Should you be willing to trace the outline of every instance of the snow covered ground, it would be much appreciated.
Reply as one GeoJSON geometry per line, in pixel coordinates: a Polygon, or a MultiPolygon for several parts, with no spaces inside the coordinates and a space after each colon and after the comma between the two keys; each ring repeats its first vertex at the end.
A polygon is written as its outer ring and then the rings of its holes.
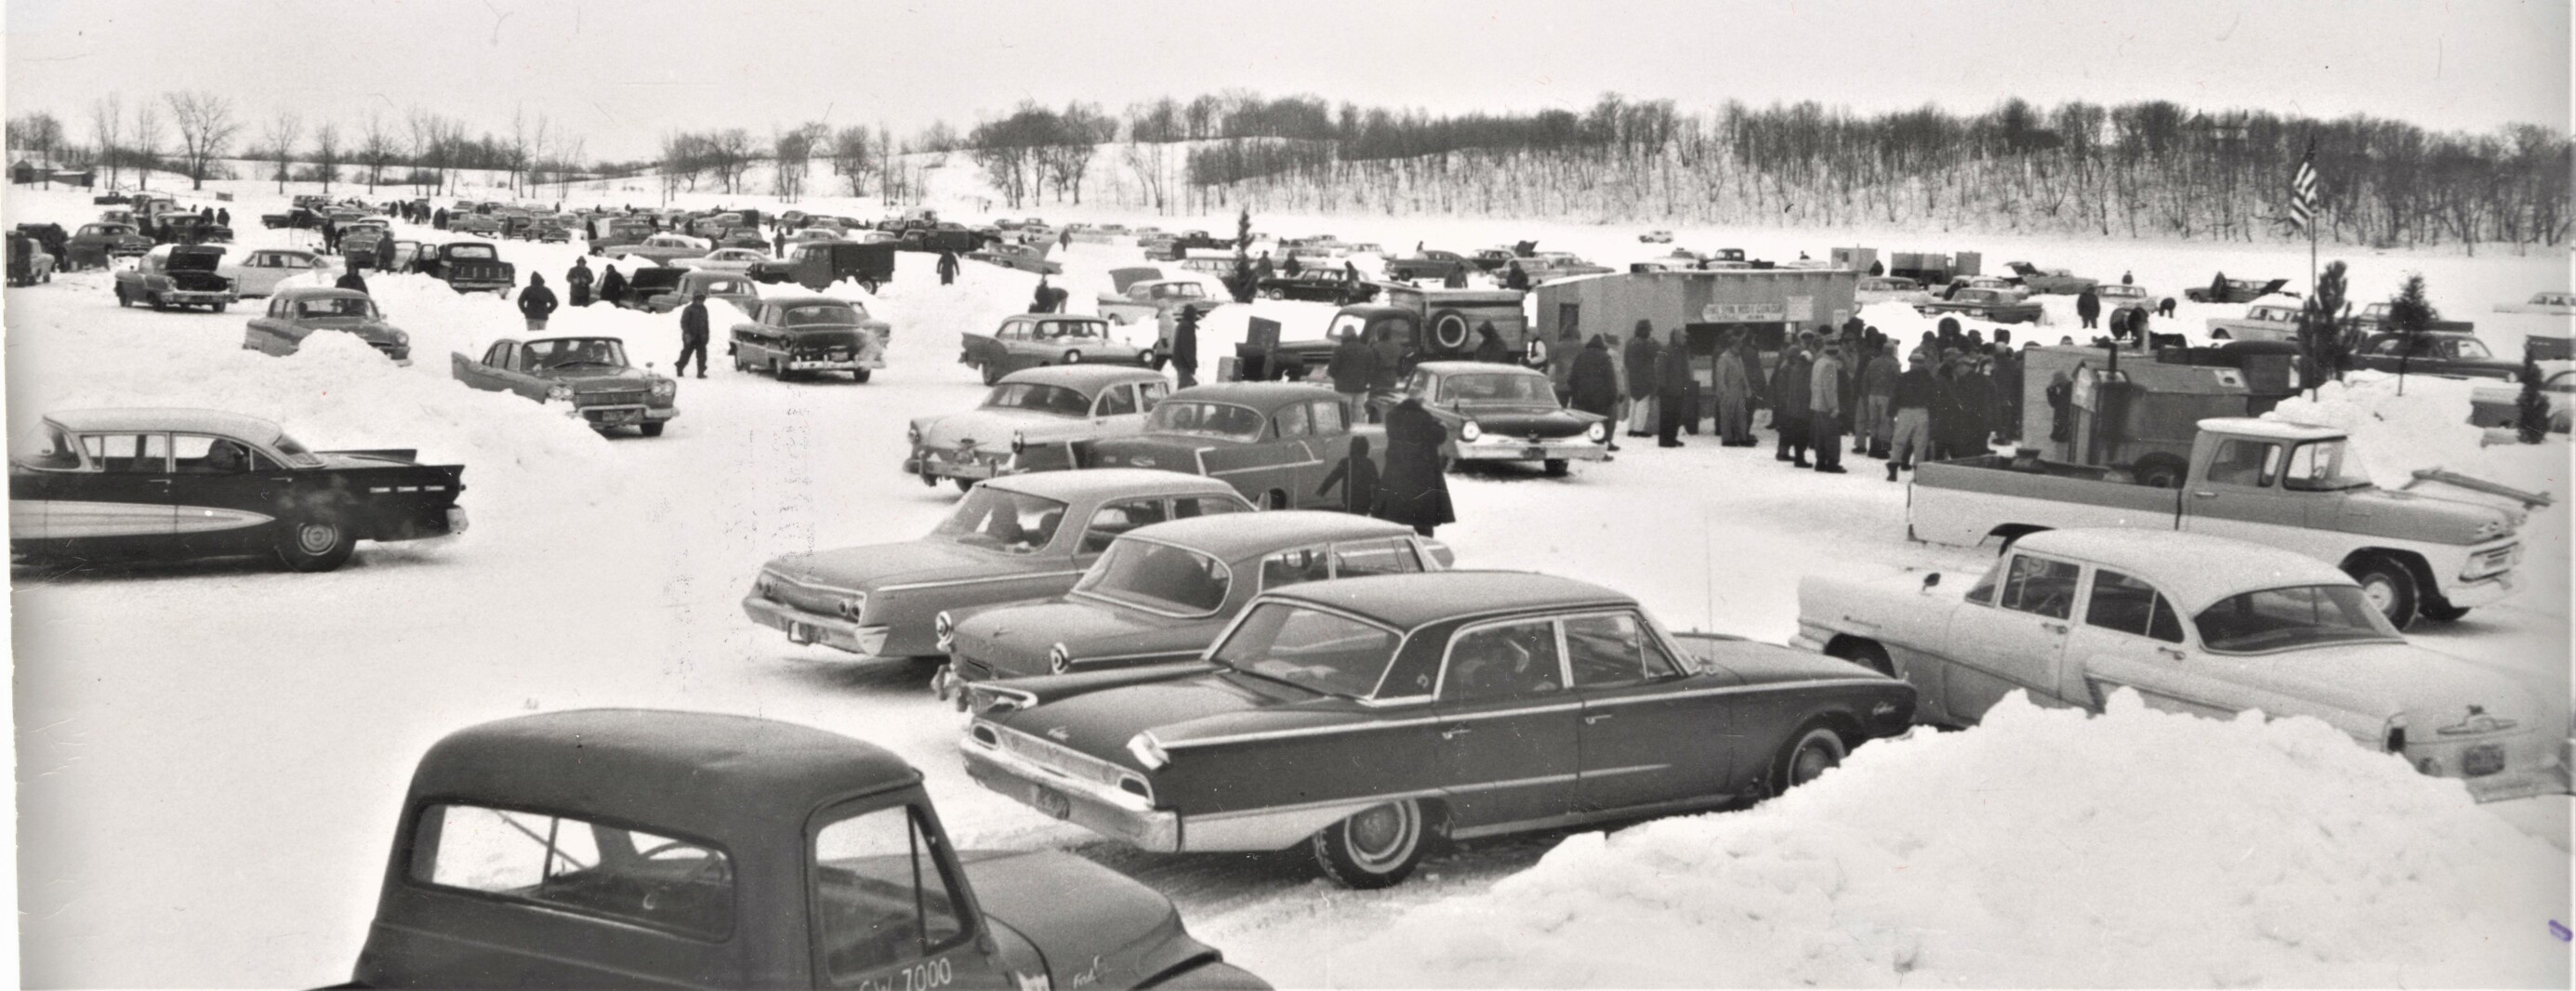
{"type": "MultiPolygon", "coordinates": [[[[510,304],[407,275],[369,278],[390,319],[413,334],[415,365],[400,370],[347,343],[277,360],[238,349],[244,315],[118,310],[98,272],[5,293],[10,422],[51,409],[124,404],[207,406],[272,417],[313,448],[417,446],[426,460],[464,464],[474,531],[437,546],[365,545],[347,570],[313,577],[230,563],[81,576],[13,575],[24,981],[85,986],[308,985],[342,980],[361,942],[410,765],[430,742],[459,726],[527,711],[624,704],[739,712],[815,725],[890,746],[924,769],[949,825],[968,846],[1065,846],[1142,877],[1179,900],[1193,927],[1250,967],[1292,983],[1507,983],[2436,984],[2567,982],[2562,946],[2525,941],[2567,904],[2564,799],[2469,808],[2301,729],[2052,716],[1865,749],[1847,771],[1765,809],[1632,828],[1610,839],[1535,837],[1475,845],[1390,893],[1325,888],[1298,855],[1155,857],[1125,851],[973,786],[954,755],[958,718],[922,690],[929,670],[794,646],[742,618],[737,602],[758,564],[780,553],[908,538],[927,531],[955,497],[898,473],[908,418],[971,406],[982,390],[956,359],[959,335],[1023,308],[1037,277],[970,262],[956,287],[938,286],[922,256],[905,255],[897,280],[861,302],[894,325],[890,367],[868,382],[781,383],[720,368],[680,386],[681,415],[663,438],[602,437],[538,405],[452,383],[445,352],[475,352],[519,325],[510,304]],[[1725,945],[1629,967],[1638,950],[1534,915],[1488,915],[1527,948],[1582,946],[1559,970],[1506,970],[1492,943],[1452,942],[1458,912],[1585,891],[1606,926],[1627,910],[1604,876],[1692,903],[1628,926],[1656,942],[1795,942],[1728,957],[1725,945]],[[2237,857],[2265,830],[2247,869],[2273,872],[2188,905],[2233,940],[2225,956],[2177,950],[2181,921],[2140,928],[2123,905],[2226,870],[2181,860],[2237,857]],[[2023,863],[1992,834],[2026,828],[2018,809],[2084,841],[2023,863]],[[2089,757],[2205,743],[2205,761],[2088,763],[2089,757]],[[1423,955],[1354,943],[1384,927],[1420,936],[1423,955]],[[1812,872],[1842,873],[1849,899],[1799,894],[1812,872]],[[1715,870],[1711,844],[1761,858],[1746,874],[1715,870]],[[1911,859],[1941,881],[1857,876],[1911,859]],[[2211,964],[2205,972],[2146,967],[2158,950],[2211,964]],[[2086,944],[2137,967],[2081,970],[2086,944]],[[1973,918],[1941,895],[1962,884],[1984,900],[1973,918]],[[2066,894],[2091,890],[2107,907],[2067,912],[2066,894]],[[2400,864],[2406,876],[2352,875],[2365,863],[2400,864]],[[2014,925],[2051,944],[2017,955],[2014,925]],[[1780,894],[1739,906],[1754,878],[1780,894]]],[[[1671,625],[1786,639],[1799,575],[1980,569],[1987,554],[1906,542],[1902,492],[1862,466],[1840,478],[1788,470],[1762,450],[1721,449],[1703,439],[1682,452],[1638,448],[1561,480],[1506,469],[1452,480],[1461,523],[1441,531],[1464,565],[1548,570],[1629,590],[1671,625]]],[[[1785,258],[1842,244],[1986,252],[2174,290],[2212,274],[2299,276],[2305,253],[2266,248],[1835,232],[1678,230],[1682,244],[1785,258]]],[[[2524,594],[2415,639],[2440,651],[2519,660],[2564,682],[2568,645],[2567,520],[2564,508],[2535,515],[2524,594]]],[[[2356,297],[2384,296],[2404,269],[2426,271],[2437,304],[2496,339],[2565,330],[2565,321],[2485,312],[2566,280],[2564,257],[2354,256],[2356,297]]],[[[1610,265],[1662,252],[1624,229],[1546,222],[1256,216],[1259,229],[1461,249],[1532,237],[1610,265]]],[[[2476,449],[2412,446],[2391,469],[2434,457],[2566,494],[2566,444],[2476,449]]],[[[634,357],[666,368],[679,349],[676,318],[594,308],[559,312],[552,330],[623,335],[634,357]]],[[[1059,279],[1081,311],[1137,249],[1076,242],[1059,279]]],[[[74,223],[95,213],[84,194],[11,190],[5,220],[74,223]]],[[[255,219],[283,203],[268,183],[223,183],[246,245],[285,242],[255,219]]],[[[1233,221],[1051,207],[1012,213],[1231,230],[1233,221]]],[[[504,257],[557,283],[579,249],[507,242],[504,257]]],[[[934,204],[955,211],[977,188],[956,170],[934,170],[934,204]]],[[[1311,331],[1327,307],[1264,302],[1257,311],[1311,331]]],[[[876,216],[872,203],[816,199],[802,208],[876,216]]],[[[654,195],[611,187],[574,197],[649,203],[654,195]]],[[[2179,325],[2236,308],[2184,306],[2179,325]]],[[[1210,326],[1239,328],[1244,307],[1226,307],[1210,326]]],[[[1868,316],[1910,334],[1902,308],[1868,316]]]]}

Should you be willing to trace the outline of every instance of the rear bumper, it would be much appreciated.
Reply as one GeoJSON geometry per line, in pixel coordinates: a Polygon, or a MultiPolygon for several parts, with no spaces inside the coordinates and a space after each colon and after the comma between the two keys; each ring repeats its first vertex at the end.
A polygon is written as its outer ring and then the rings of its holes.
{"type": "Polygon", "coordinates": [[[186,305],[210,305],[220,303],[228,304],[239,300],[237,292],[231,290],[213,291],[172,289],[164,291],[158,294],[162,301],[173,304],[186,305]]]}
{"type": "Polygon", "coordinates": [[[493,279],[473,279],[451,278],[446,280],[452,289],[459,292],[482,291],[505,291],[515,286],[512,280],[493,279]]]}
{"type": "Polygon", "coordinates": [[[791,360],[784,365],[785,369],[791,371],[848,371],[881,369],[887,366],[882,359],[846,359],[844,360],[791,360]]]}
{"type": "Polygon", "coordinates": [[[925,478],[958,478],[982,480],[1018,473],[1010,467],[1013,460],[1009,457],[987,458],[955,451],[917,448],[914,454],[903,462],[903,473],[925,478]]]}
{"type": "Polygon", "coordinates": [[[793,608],[755,595],[746,597],[742,603],[746,615],[758,624],[785,632],[790,642],[800,644],[819,644],[857,654],[873,657],[881,656],[891,628],[886,626],[864,626],[836,617],[828,617],[793,608]]]}
{"type": "Polygon", "coordinates": [[[1053,816],[1151,852],[1172,853],[1182,850],[1182,821],[1177,813],[1156,809],[1141,796],[1063,775],[996,747],[983,744],[969,735],[959,744],[970,776],[984,787],[1053,816]],[[1049,799],[1059,796],[1064,800],[1060,808],[1049,799]]]}

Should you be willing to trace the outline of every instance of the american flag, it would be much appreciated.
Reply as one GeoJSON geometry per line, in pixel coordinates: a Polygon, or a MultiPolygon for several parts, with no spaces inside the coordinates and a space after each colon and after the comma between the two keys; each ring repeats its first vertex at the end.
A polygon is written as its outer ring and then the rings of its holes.
{"type": "Polygon", "coordinates": [[[2313,216],[2316,194],[2316,174],[2313,164],[2313,150],[2302,158],[2290,182],[2290,200],[2289,209],[2294,221],[2302,231],[2307,230],[2313,216]]]}

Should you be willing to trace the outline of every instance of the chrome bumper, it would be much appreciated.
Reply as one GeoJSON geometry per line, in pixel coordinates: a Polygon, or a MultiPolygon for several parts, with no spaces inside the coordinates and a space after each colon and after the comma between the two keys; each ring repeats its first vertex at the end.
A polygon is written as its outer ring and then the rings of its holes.
{"type": "Polygon", "coordinates": [[[2475,580],[2452,579],[2440,589],[2445,600],[2454,608],[2471,608],[2493,604],[2507,598],[2517,587],[2515,572],[2508,571],[2475,580]]]}
{"type": "Polygon", "coordinates": [[[1523,460],[1573,460],[1598,461],[1608,456],[1606,443],[1598,444],[1578,439],[1550,439],[1534,443],[1481,441],[1455,443],[1456,459],[1463,461],[1523,460]]]}
{"type": "Polygon", "coordinates": [[[790,642],[798,644],[818,644],[870,657],[880,657],[890,631],[888,626],[864,626],[836,617],[820,616],[754,595],[745,597],[742,604],[747,616],[757,623],[786,633],[790,642]]]}
{"type": "Polygon", "coordinates": [[[1154,809],[1148,799],[1120,790],[1072,778],[967,736],[959,743],[971,778],[988,789],[1014,799],[1044,813],[1151,852],[1171,853],[1181,851],[1182,821],[1177,813],[1154,809]]]}
{"type": "Polygon", "coordinates": [[[159,294],[162,301],[172,304],[185,305],[208,305],[218,303],[228,304],[239,300],[238,294],[232,291],[207,291],[169,290],[159,294]]]}
{"type": "Polygon", "coordinates": [[[852,371],[864,369],[875,370],[887,367],[882,359],[849,359],[847,360],[794,360],[785,364],[784,368],[789,371],[852,371]]]}
{"type": "MultiPolygon", "coordinates": [[[[928,479],[941,477],[984,480],[1015,473],[1006,467],[1007,458],[988,459],[969,455],[956,457],[934,456],[927,449],[917,449],[915,455],[903,461],[903,473],[928,479]]],[[[945,456],[951,452],[937,452],[945,456]]]]}

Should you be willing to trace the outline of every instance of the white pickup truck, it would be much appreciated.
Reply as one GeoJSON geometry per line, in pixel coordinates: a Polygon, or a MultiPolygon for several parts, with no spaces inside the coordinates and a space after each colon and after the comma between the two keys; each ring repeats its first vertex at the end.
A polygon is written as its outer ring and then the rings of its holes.
{"type": "Polygon", "coordinates": [[[2513,569],[2522,557],[2522,512],[2459,499],[2378,488],[2361,474],[2341,430],[2243,417],[2202,419],[2180,489],[2141,485],[2107,469],[1990,455],[1921,465],[1909,489],[1909,534],[1930,543],[1973,546],[1993,537],[2009,541],[2037,531],[2077,527],[2119,527],[2212,534],[2290,550],[2337,566],[2359,581],[2369,599],[2401,630],[2420,616],[2445,623],[2508,595],[2516,585],[2513,569]]]}

